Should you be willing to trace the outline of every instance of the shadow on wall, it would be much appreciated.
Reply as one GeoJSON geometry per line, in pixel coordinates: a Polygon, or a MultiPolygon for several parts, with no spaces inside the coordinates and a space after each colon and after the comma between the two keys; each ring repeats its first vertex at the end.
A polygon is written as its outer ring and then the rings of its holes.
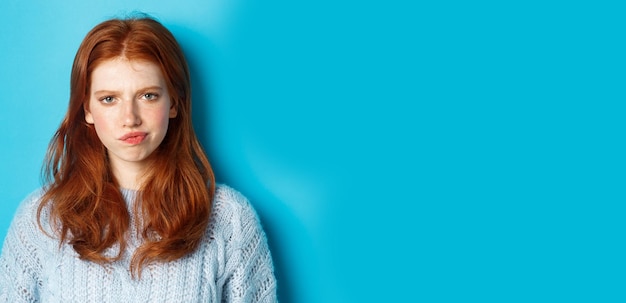
{"type": "Polygon", "coordinates": [[[290,214],[284,203],[279,200],[266,190],[259,192],[254,196],[238,187],[242,182],[235,181],[247,176],[239,176],[233,177],[227,172],[228,168],[221,165],[219,159],[212,155],[218,144],[211,135],[212,131],[219,132],[215,124],[217,113],[211,109],[214,99],[211,93],[211,75],[207,67],[210,60],[205,57],[211,53],[205,48],[211,45],[211,41],[203,34],[189,29],[167,24],[168,28],[173,32],[184,51],[189,65],[192,82],[192,117],[196,134],[208,155],[218,183],[227,184],[243,192],[255,207],[268,238],[268,242],[273,259],[278,286],[278,298],[280,302],[296,302],[293,292],[294,275],[288,271],[287,240],[280,237],[280,228],[301,226],[293,214],[290,214]],[[270,217],[275,218],[279,217],[283,222],[271,222],[270,217]],[[276,212],[271,216],[266,212],[276,212]],[[261,202],[265,207],[258,207],[261,202]]]}

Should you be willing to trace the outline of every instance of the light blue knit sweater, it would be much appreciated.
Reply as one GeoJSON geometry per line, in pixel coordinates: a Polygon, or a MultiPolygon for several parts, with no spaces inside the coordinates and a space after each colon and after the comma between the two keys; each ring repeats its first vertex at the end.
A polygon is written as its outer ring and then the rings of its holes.
{"type": "MultiPolygon", "coordinates": [[[[197,251],[177,261],[149,265],[143,270],[141,280],[130,279],[129,264],[132,253],[141,242],[134,230],[128,231],[129,245],[121,260],[104,266],[81,260],[70,245],[59,245],[58,240],[48,237],[37,227],[36,214],[41,195],[41,190],[28,197],[21,205],[7,234],[0,258],[0,302],[196,302],[276,302],[276,285],[271,258],[265,236],[255,212],[244,196],[230,188],[222,185],[217,187],[215,198],[213,202],[212,219],[203,241],[197,251]]],[[[135,191],[121,190],[129,206],[136,195],[135,191]]],[[[50,224],[44,224],[43,228],[50,232],[50,224]]]]}

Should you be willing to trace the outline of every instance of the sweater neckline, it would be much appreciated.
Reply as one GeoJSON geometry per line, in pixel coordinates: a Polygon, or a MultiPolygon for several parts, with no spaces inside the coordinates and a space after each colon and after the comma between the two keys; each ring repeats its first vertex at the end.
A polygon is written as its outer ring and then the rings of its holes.
{"type": "Polygon", "coordinates": [[[125,188],[120,188],[120,192],[122,195],[125,201],[128,206],[132,205],[135,200],[137,196],[138,190],[131,189],[125,188]]]}

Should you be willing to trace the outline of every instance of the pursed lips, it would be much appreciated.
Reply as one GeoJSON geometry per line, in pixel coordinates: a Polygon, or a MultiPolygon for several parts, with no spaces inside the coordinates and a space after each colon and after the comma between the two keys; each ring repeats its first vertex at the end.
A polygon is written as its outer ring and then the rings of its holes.
{"type": "Polygon", "coordinates": [[[120,141],[131,144],[138,144],[142,142],[148,134],[144,132],[131,132],[126,134],[119,138],[120,141]]]}

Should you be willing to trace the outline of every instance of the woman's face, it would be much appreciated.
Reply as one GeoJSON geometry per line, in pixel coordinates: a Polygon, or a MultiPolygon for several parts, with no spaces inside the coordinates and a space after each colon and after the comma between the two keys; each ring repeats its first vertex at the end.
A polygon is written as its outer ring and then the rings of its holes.
{"type": "Polygon", "coordinates": [[[169,94],[165,80],[158,65],[147,61],[129,60],[125,58],[117,58],[101,62],[92,72],[88,105],[85,109],[85,119],[87,123],[94,125],[97,135],[106,148],[112,168],[114,173],[135,168],[141,169],[145,168],[146,160],[157,148],[161,143],[166,135],[170,118],[176,117],[177,113],[176,109],[172,107],[169,94]]]}

